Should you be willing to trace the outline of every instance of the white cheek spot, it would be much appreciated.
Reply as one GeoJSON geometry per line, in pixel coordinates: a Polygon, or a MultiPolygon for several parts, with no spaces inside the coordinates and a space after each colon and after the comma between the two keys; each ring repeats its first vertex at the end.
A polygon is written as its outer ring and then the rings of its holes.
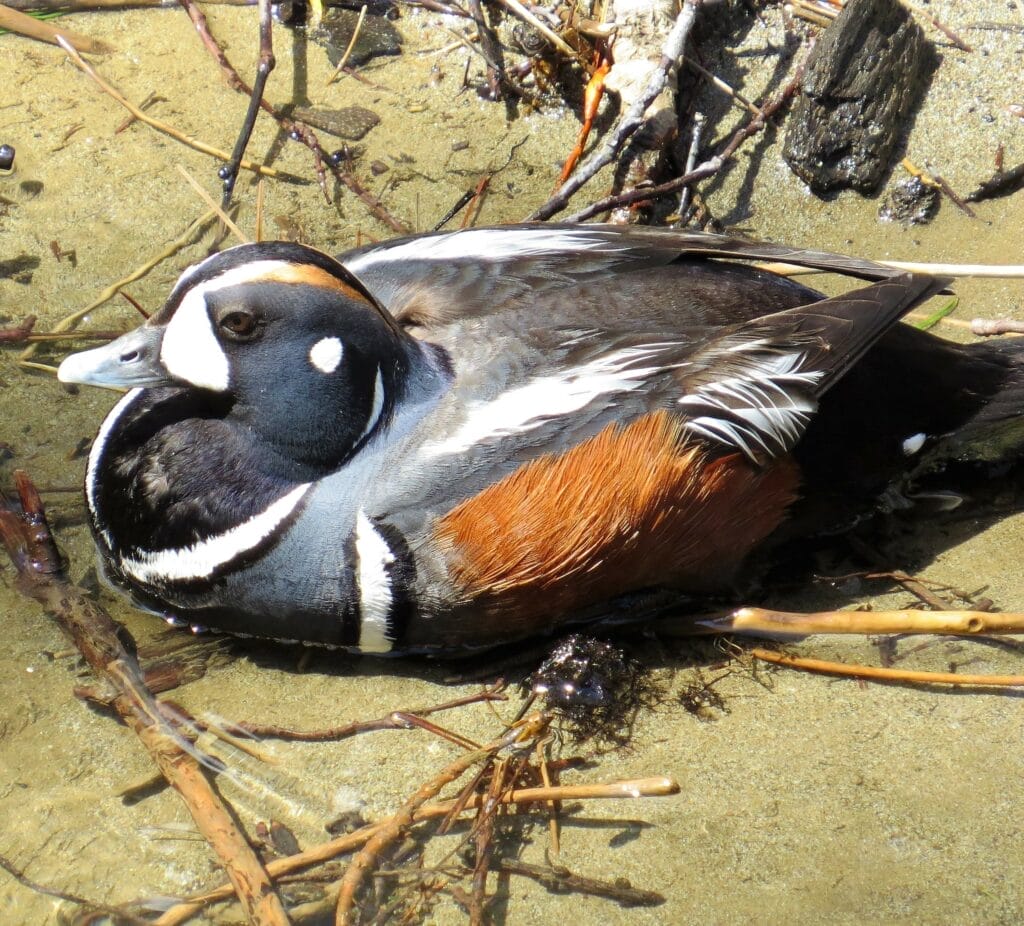
{"type": "Polygon", "coordinates": [[[336,337],[326,337],[314,343],[309,353],[309,359],[314,366],[324,374],[329,374],[335,372],[341,362],[343,354],[343,346],[341,340],[336,337]]]}
{"type": "Polygon", "coordinates": [[[902,450],[905,456],[912,456],[919,452],[922,448],[926,440],[926,433],[920,432],[905,439],[902,443],[902,450]]]}
{"type": "Polygon", "coordinates": [[[217,569],[225,566],[254,549],[272,534],[296,508],[311,485],[306,483],[300,485],[270,505],[263,511],[235,527],[186,547],[153,551],[139,551],[137,555],[121,557],[121,569],[137,581],[148,584],[164,581],[188,581],[208,578],[217,569]]]}
{"type": "Polygon", "coordinates": [[[197,287],[186,294],[168,324],[163,336],[160,354],[161,363],[171,375],[201,388],[222,392],[228,389],[230,368],[228,360],[215,335],[206,304],[204,287],[197,287]]]}

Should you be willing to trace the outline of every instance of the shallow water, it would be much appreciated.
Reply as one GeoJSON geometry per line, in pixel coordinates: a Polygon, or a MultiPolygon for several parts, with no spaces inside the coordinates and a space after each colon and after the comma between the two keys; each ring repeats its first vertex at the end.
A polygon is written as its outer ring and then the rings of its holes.
{"type": "MultiPolygon", "coordinates": [[[[703,721],[683,709],[678,697],[715,658],[670,638],[641,646],[668,691],[662,705],[641,717],[629,752],[600,756],[595,767],[565,781],[671,773],[683,785],[680,796],[630,804],[591,804],[565,817],[560,862],[574,870],[663,892],[667,904],[652,910],[624,910],[597,898],[556,896],[521,878],[510,881],[498,912],[509,923],[604,919],[617,922],[1017,922],[1024,913],[1020,860],[1021,701],[1012,695],[865,685],[787,672],[754,674],[743,661],[715,686],[726,707],[703,721]]],[[[30,284],[0,279],[0,325],[37,313],[42,331],[175,239],[205,208],[174,169],[180,163],[217,197],[211,161],[137,124],[115,135],[126,114],[53,49],[9,35],[0,37],[0,136],[18,149],[16,174],[0,181],[0,257],[38,256],[30,284]],[[76,263],[54,257],[50,242],[75,252],[76,263]]],[[[151,774],[149,759],[127,731],[72,697],[80,673],[56,627],[13,590],[11,569],[0,565],[0,609],[5,630],[0,669],[0,852],[42,884],[116,904],[142,896],[180,895],[220,880],[177,798],[166,791],[126,807],[117,791],[151,774]]],[[[557,106],[508,123],[504,108],[460,91],[466,51],[446,52],[439,76],[416,50],[450,43],[433,16],[402,19],[407,53],[363,68],[373,87],[348,79],[325,88],[329,66],[321,49],[309,46],[307,77],[295,78],[289,32],[277,29],[278,60],[267,96],[282,102],[302,83],[317,106],[364,105],[383,119],[366,138],[358,175],[392,212],[417,230],[426,230],[486,173],[512,160],[492,181],[478,224],[520,220],[547,197],[578,122],[557,106]],[[365,166],[376,159],[389,169],[375,178],[365,166]]],[[[827,202],[811,198],[780,160],[776,138],[748,144],[735,169],[708,187],[710,205],[720,220],[766,238],[890,259],[1020,263],[1024,194],[980,205],[973,221],[946,202],[933,225],[909,230],[876,221],[878,202],[846,194],[827,202]]],[[[322,726],[448,699],[475,687],[444,684],[450,668],[410,661],[382,663],[317,652],[300,672],[297,650],[234,644],[205,677],[172,694],[187,710],[300,727],[322,726]]],[[[1006,107],[1020,101],[1024,14],[1019,4],[950,2],[929,7],[977,46],[970,55],[939,42],[943,60],[908,142],[907,155],[965,192],[989,175],[996,146],[1004,145],[1007,166],[1024,160],[1024,126],[1006,107]],[[971,29],[979,21],[1010,22],[1016,33],[971,29]]],[[[322,838],[322,821],[356,805],[371,819],[394,809],[431,772],[454,758],[455,748],[418,731],[374,733],[335,745],[274,746],[299,783],[276,771],[270,783],[293,802],[285,808],[248,789],[237,800],[242,823],[286,815],[304,845],[322,838]]],[[[71,27],[109,41],[118,51],[95,62],[103,75],[136,102],[158,91],[153,114],[210,143],[229,148],[246,101],[226,88],[181,11],[151,11],[73,16],[71,27]]],[[[74,448],[93,433],[114,397],[94,390],[71,396],[47,376],[25,374],[6,347],[0,354],[0,439],[14,448],[0,475],[22,466],[44,487],[77,487],[85,464],[74,448]]],[[[940,526],[920,523],[891,546],[896,563],[957,588],[985,591],[1003,610],[1024,610],[1022,517],[978,517],[940,526]]],[[[391,234],[348,192],[328,206],[316,186],[276,182],[266,186],[268,226],[332,251],[391,234]]],[[[708,65],[757,100],[783,38],[774,7],[708,65]]],[[[906,666],[1019,674],[1020,653],[930,639],[906,666]]],[[[1019,282],[964,280],[957,317],[1024,317],[1024,289],[1019,282]]],[[[91,547],[77,494],[49,492],[45,498],[77,579],[92,567],[91,547]]],[[[211,6],[210,24],[243,74],[251,74],[255,52],[255,12],[211,6]]],[[[5,923],[55,923],[62,903],[32,892],[0,873],[0,919],[5,923]]],[[[807,589],[778,600],[790,606],[904,605],[909,597],[863,586],[807,589]]],[[[183,267],[202,256],[209,235],[127,289],[144,307],[156,308],[183,267]]],[[[296,175],[311,176],[309,155],[262,121],[249,151],[296,175]]],[[[808,655],[878,663],[879,651],[870,642],[817,638],[799,646],[808,655]]],[[[145,644],[162,632],[159,623],[104,592],[101,599],[145,644]]],[[[489,740],[497,727],[487,708],[464,708],[447,721],[465,735],[489,740]]],[[[115,300],[92,314],[90,327],[135,325],[134,310],[115,300]]],[[[523,857],[539,863],[547,843],[542,817],[524,835],[523,857]]],[[[252,235],[254,189],[247,177],[239,183],[240,225],[252,235]]],[[[442,897],[432,913],[439,922],[462,921],[455,903],[442,897]]],[[[578,197],[581,206],[603,189],[600,177],[578,197]]],[[[726,116],[714,133],[723,134],[738,114],[726,116]]]]}

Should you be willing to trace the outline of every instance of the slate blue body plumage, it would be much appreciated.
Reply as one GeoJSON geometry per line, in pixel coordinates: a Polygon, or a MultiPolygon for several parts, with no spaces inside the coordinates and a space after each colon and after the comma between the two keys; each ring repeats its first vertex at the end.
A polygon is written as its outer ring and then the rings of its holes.
{"type": "Polygon", "coordinates": [[[698,233],[588,226],[510,226],[400,239],[331,258],[303,246],[271,242],[232,248],[186,271],[160,313],[110,346],[69,357],[60,370],[64,380],[134,387],[104,421],[90,458],[86,489],[94,532],[109,574],[145,605],[192,622],[241,633],[332,644],[372,653],[462,651],[620,614],[648,592],[669,592],[684,603],[741,576],[748,552],[789,536],[841,529],[896,499],[912,500],[917,480],[953,459],[1005,460],[1019,455],[1020,351],[1015,345],[955,345],[897,323],[902,315],[945,283],[855,259],[698,233]],[[784,260],[877,281],[833,299],[732,258],[784,260]],[[702,557],[711,542],[720,552],[711,566],[702,557]]]}

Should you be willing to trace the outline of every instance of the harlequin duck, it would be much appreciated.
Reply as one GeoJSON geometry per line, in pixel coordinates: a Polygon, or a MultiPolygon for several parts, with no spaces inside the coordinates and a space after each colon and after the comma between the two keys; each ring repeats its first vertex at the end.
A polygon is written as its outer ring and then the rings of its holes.
{"type": "Polygon", "coordinates": [[[578,622],[646,615],[648,600],[688,601],[729,588],[753,550],[788,536],[842,529],[878,507],[909,503],[919,476],[957,458],[1001,460],[1018,451],[1022,386],[1018,343],[956,345],[902,324],[899,318],[946,283],[845,257],[699,233],[620,227],[539,225],[413,236],[331,257],[295,243],[269,242],[232,247],[185,271],[160,312],[110,345],[67,357],[58,373],[62,381],[131,388],[103,422],[89,458],[85,490],[95,536],[109,575],[145,605],[189,622],[238,633],[331,644],[366,653],[453,652],[494,645],[578,622]],[[734,258],[781,260],[877,281],[833,299],[734,258]]]}

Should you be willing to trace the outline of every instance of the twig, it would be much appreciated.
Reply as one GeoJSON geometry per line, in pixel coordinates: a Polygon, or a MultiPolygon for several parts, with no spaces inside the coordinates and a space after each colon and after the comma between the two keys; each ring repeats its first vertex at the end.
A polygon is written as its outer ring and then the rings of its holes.
{"type": "Polygon", "coordinates": [[[94,901],[78,895],[45,886],[29,878],[7,858],[0,854],[0,867],[19,883],[34,892],[74,903],[82,907],[87,911],[106,914],[116,923],[127,923],[131,926],[150,926],[151,921],[140,917],[122,908],[94,901]]]}
{"type": "Polygon", "coordinates": [[[355,177],[349,170],[341,170],[336,174],[342,183],[364,203],[374,217],[399,234],[409,234],[411,231],[410,227],[395,217],[388,211],[379,198],[370,193],[355,177]]]}
{"type": "Polygon", "coordinates": [[[248,107],[234,148],[229,161],[218,173],[223,183],[222,209],[226,211],[229,205],[244,154],[252,134],[263,97],[267,81],[276,64],[273,53],[271,4],[270,0],[258,0],[259,24],[259,51],[256,76],[254,80],[248,107]]]}
{"type": "Polygon", "coordinates": [[[860,611],[845,610],[804,613],[787,612],[745,606],[726,615],[715,616],[697,621],[699,627],[709,633],[759,633],[793,635],[823,634],[937,634],[970,635],[1024,633],[1024,613],[999,613],[967,610],[925,611],[916,610],[860,611]]]}
{"type": "Polygon", "coordinates": [[[931,684],[947,684],[957,686],[1004,687],[1024,687],[1024,676],[1010,676],[980,675],[908,670],[847,664],[824,660],[794,656],[761,648],[753,648],[749,652],[755,658],[782,666],[827,674],[883,681],[909,682],[931,684]]]}
{"type": "Polygon", "coordinates": [[[340,75],[346,66],[357,41],[363,26],[367,10],[367,4],[362,4],[356,24],[351,37],[336,67],[327,80],[327,86],[331,85],[340,75]]]}
{"type": "Polygon", "coordinates": [[[569,178],[551,198],[530,216],[530,220],[545,220],[565,209],[571,196],[605,166],[613,161],[624,145],[642,127],[644,113],[665,87],[670,69],[682,55],[697,14],[700,0],[683,0],[683,6],[664,44],[661,58],[654,70],[643,92],[621,119],[603,148],[593,154],[573,176],[569,178]]]}
{"type": "Polygon", "coordinates": [[[500,100],[503,86],[507,83],[501,46],[494,32],[484,15],[480,0],[469,0],[469,11],[476,25],[481,47],[481,54],[487,65],[487,75],[488,99],[495,101],[500,100]]]}
{"type": "Polygon", "coordinates": [[[62,27],[57,27],[4,5],[0,5],[0,28],[31,38],[56,45],[61,44],[58,40],[62,39],[81,53],[98,54],[109,54],[115,50],[108,44],[62,27]]]}
{"type": "Polygon", "coordinates": [[[760,116],[760,109],[754,104],[728,84],[690,58],[684,57],[681,62],[707,80],[710,84],[730,97],[736,104],[745,109],[753,116],[760,116]]]}
{"type": "MultiPolygon", "coordinates": [[[[221,70],[230,88],[253,99],[254,89],[243,80],[230,62],[210,31],[205,16],[193,0],[179,0],[180,4],[187,12],[202,42],[221,70]]],[[[312,152],[317,180],[325,199],[330,202],[330,195],[327,188],[324,154],[316,135],[307,125],[294,121],[263,98],[261,93],[259,100],[259,106],[274,118],[287,135],[305,145],[312,152]]]]}
{"type": "Polygon", "coordinates": [[[975,50],[954,31],[942,23],[933,15],[928,11],[906,0],[902,0],[902,4],[914,14],[927,20],[934,27],[945,35],[958,48],[971,54],[975,50]]]}
{"type": "MultiPolygon", "coordinates": [[[[558,804],[553,801],[548,804],[548,818],[551,855],[557,858],[560,853],[560,837],[558,811],[558,804]]],[[[538,765],[543,785],[550,788],[552,784],[546,753],[546,743],[539,741],[537,745],[538,765]]]]}
{"type": "MultiPolygon", "coordinates": [[[[691,122],[691,138],[684,173],[691,173],[695,168],[703,138],[703,134],[706,118],[702,111],[694,112],[691,122]]],[[[678,213],[680,223],[685,223],[691,196],[691,186],[687,185],[681,190],[678,213]]]]}
{"type": "Polygon", "coordinates": [[[759,115],[737,130],[720,154],[707,160],[682,176],[662,184],[633,190],[605,198],[568,217],[565,222],[581,222],[596,215],[639,201],[674,193],[700,180],[718,173],[726,163],[732,160],[740,146],[749,138],[763,130],[772,116],[787,103],[799,88],[802,81],[807,58],[795,67],[793,78],[773,100],[763,106],[759,115]]]}
{"type": "MultiPolygon", "coordinates": [[[[139,109],[144,111],[159,102],[167,102],[167,98],[161,96],[154,92],[150,92],[138,105],[139,109]]],[[[115,135],[123,132],[129,128],[137,120],[134,115],[130,114],[114,130],[115,135]]]]}
{"type": "Polygon", "coordinates": [[[337,926],[348,926],[352,921],[352,912],[357,891],[384,849],[399,838],[415,820],[416,811],[448,784],[457,779],[476,763],[490,759],[500,751],[512,745],[535,738],[547,725],[550,719],[542,714],[536,714],[483,748],[462,755],[436,775],[422,784],[397,813],[387,820],[354,857],[340,882],[335,922],[337,926]]]}
{"type": "Polygon", "coordinates": [[[932,176],[944,194],[963,212],[972,219],[977,218],[977,214],[974,211],[967,203],[949,184],[941,175],[933,174],[932,176]]]}
{"type": "MultiPolygon", "coordinates": [[[[679,784],[670,777],[653,777],[602,784],[529,788],[515,790],[502,796],[501,803],[519,806],[542,802],[599,799],[626,799],[671,796],[679,793],[679,784]]],[[[275,879],[327,861],[360,848],[390,821],[380,821],[293,856],[268,862],[266,868],[269,875],[275,879]]],[[[233,892],[230,884],[221,886],[195,896],[169,909],[154,922],[154,926],[178,926],[206,905],[231,898],[233,892]]],[[[444,801],[419,807],[414,816],[414,822],[446,817],[456,805],[456,801],[444,801]]],[[[466,811],[476,809],[483,799],[483,795],[472,795],[462,808],[466,811]]]]}
{"type": "Polygon", "coordinates": [[[424,716],[479,702],[508,700],[502,690],[503,684],[499,684],[474,693],[450,700],[438,705],[394,711],[383,717],[366,721],[358,721],[335,727],[310,731],[298,731],[278,726],[243,722],[228,725],[229,730],[234,730],[258,737],[308,742],[336,741],[366,732],[390,729],[409,729],[408,715],[424,716]]]}
{"type": "Polygon", "coordinates": [[[0,328],[0,343],[20,343],[26,341],[31,334],[37,320],[36,315],[29,315],[18,325],[5,328],[0,328]]]}
{"type": "Polygon", "coordinates": [[[934,593],[920,581],[907,573],[888,569],[886,560],[878,551],[862,540],[851,535],[846,539],[856,554],[869,562],[876,569],[885,571],[876,574],[872,577],[887,578],[899,584],[933,611],[949,611],[957,609],[934,593]]]}
{"type": "MultiPolygon", "coordinates": [[[[8,6],[24,11],[73,12],[86,12],[102,10],[109,10],[149,8],[166,8],[176,6],[176,0],[8,0],[8,6]]],[[[255,0],[208,0],[211,4],[234,6],[255,6],[255,0]]]]}
{"type": "Polygon", "coordinates": [[[1010,334],[1024,334],[1024,322],[1010,319],[986,319],[976,318],[970,322],[970,331],[977,336],[988,336],[1010,334]]]}
{"type": "Polygon", "coordinates": [[[665,902],[665,897],[657,892],[635,888],[623,879],[608,881],[578,875],[561,866],[545,866],[530,864],[517,859],[501,858],[495,866],[502,871],[531,878],[555,893],[581,893],[608,898],[616,901],[623,906],[656,906],[665,902]]]}
{"type": "MultiPolygon", "coordinates": [[[[150,116],[132,103],[103,79],[62,37],[58,36],[58,42],[75,65],[88,76],[106,93],[131,112],[137,120],[193,149],[226,162],[231,160],[230,154],[184,134],[170,125],[150,116]]],[[[305,182],[302,178],[259,164],[247,159],[241,159],[240,167],[266,176],[300,183],[305,182]]]]}
{"type": "Polygon", "coordinates": [[[477,812],[474,837],[475,859],[470,898],[470,926],[484,926],[486,903],[486,883],[491,864],[496,813],[507,780],[508,760],[504,758],[499,760],[491,778],[485,799],[477,812]]]}
{"type": "Polygon", "coordinates": [[[69,637],[97,677],[118,691],[110,705],[136,734],[168,782],[180,794],[198,828],[222,862],[250,922],[259,926],[285,926],[289,921],[280,900],[259,861],[178,732],[168,723],[159,705],[146,686],[140,665],[126,646],[134,647],[125,629],[114,622],[104,610],[64,577],[63,561],[50,533],[39,496],[24,472],[16,471],[15,476],[21,503],[19,512],[12,503],[0,506],[0,536],[17,571],[20,590],[40,603],[69,637]]]}

